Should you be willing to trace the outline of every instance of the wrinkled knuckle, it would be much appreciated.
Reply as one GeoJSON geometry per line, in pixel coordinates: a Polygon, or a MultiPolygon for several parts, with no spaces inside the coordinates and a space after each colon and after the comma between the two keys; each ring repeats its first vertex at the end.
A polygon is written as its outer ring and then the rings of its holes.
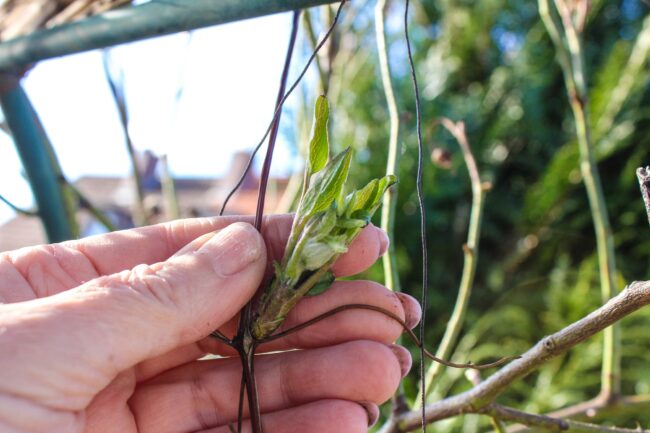
{"type": "Polygon", "coordinates": [[[131,288],[139,295],[151,300],[163,306],[174,309],[179,306],[180,300],[178,293],[168,279],[148,265],[138,265],[130,271],[123,272],[122,281],[131,288]]]}

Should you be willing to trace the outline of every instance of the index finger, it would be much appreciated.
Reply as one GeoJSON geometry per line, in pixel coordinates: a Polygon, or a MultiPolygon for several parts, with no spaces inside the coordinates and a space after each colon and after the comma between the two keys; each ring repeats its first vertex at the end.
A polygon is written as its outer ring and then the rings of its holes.
{"type": "MultiPolygon", "coordinates": [[[[81,252],[91,263],[99,275],[106,275],[130,269],[139,264],[153,264],[167,259],[188,243],[205,234],[225,227],[235,222],[253,222],[253,216],[225,216],[221,217],[194,218],[105,234],[59,244],[62,248],[70,248],[81,252]]],[[[363,271],[373,264],[385,251],[389,242],[384,232],[370,224],[359,235],[350,247],[349,252],[341,256],[332,269],[337,277],[349,276],[363,271]]],[[[262,230],[270,260],[281,260],[289,234],[293,216],[288,214],[265,216],[262,230]]]]}

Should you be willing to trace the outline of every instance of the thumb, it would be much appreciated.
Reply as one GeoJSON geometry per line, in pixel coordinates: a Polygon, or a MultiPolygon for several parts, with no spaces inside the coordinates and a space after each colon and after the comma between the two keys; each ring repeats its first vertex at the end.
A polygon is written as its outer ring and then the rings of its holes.
{"type": "Polygon", "coordinates": [[[0,311],[0,329],[0,345],[6,348],[12,346],[21,350],[6,350],[0,357],[0,370],[4,378],[0,388],[21,395],[36,386],[41,388],[39,395],[58,405],[61,400],[61,388],[49,395],[50,388],[60,382],[65,394],[79,396],[74,405],[85,406],[84,400],[103,388],[120,372],[146,359],[163,354],[179,346],[197,341],[233,317],[254,294],[263,277],[266,264],[265,244],[260,234],[249,224],[235,223],[206,239],[202,238],[166,261],[151,265],[141,265],[131,270],[93,280],[75,289],[47,298],[4,306],[14,308],[0,311]],[[33,365],[43,361],[43,368],[33,365]]]}

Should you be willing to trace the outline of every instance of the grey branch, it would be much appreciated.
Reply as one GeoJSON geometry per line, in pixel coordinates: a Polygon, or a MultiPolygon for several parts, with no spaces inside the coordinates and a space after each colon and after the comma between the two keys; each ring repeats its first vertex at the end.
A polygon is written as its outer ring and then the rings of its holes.
{"type": "Polygon", "coordinates": [[[648,217],[650,223],[650,166],[644,168],[642,167],[637,169],[636,173],[638,178],[641,191],[646,210],[648,217]]]}
{"type": "MultiPolygon", "coordinates": [[[[564,353],[573,347],[644,306],[650,303],[650,281],[632,282],[621,293],[587,316],[556,333],[544,338],[519,358],[506,366],[470,390],[455,396],[427,405],[427,419],[429,423],[467,413],[484,413],[487,407],[493,403],[494,399],[515,381],[527,375],[552,358],[564,353]]],[[[389,420],[381,431],[385,433],[413,431],[420,426],[420,412],[410,411],[389,420]]],[[[626,431],[624,430],[585,430],[583,425],[579,431],[626,431]]],[[[579,427],[577,423],[573,428],[579,427]]]]}
{"type": "Polygon", "coordinates": [[[541,431],[545,432],[552,431],[564,431],[572,433],[650,433],[650,430],[638,428],[632,429],[609,426],[604,426],[572,420],[566,420],[546,415],[539,415],[523,412],[518,410],[493,403],[487,406],[481,413],[489,414],[503,420],[518,422],[533,427],[530,431],[541,431]]]}

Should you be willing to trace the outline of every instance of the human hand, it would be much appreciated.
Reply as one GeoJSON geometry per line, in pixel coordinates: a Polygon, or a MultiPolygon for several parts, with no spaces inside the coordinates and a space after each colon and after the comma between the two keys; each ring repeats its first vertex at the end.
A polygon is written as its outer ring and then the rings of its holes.
{"type": "MultiPolygon", "coordinates": [[[[281,258],[291,222],[289,215],[267,218],[263,238],[250,226],[230,217],[186,220],[0,254],[0,376],[0,432],[75,432],[130,433],[230,432],[227,425],[236,421],[241,369],[237,357],[198,361],[208,352],[229,356],[233,351],[207,336],[215,328],[230,336],[236,327],[237,313],[257,289],[271,260],[281,258]]],[[[401,333],[401,326],[378,312],[351,309],[259,348],[259,352],[304,349],[259,356],[255,364],[265,432],[363,432],[378,414],[377,404],[388,399],[411,364],[407,350],[391,344],[401,333]]],[[[388,309],[414,327],[420,316],[418,302],[405,295],[397,295],[370,281],[337,281],[326,293],[301,300],[283,325],[286,329],[344,304],[363,303],[388,309]]],[[[367,268],[385,251],[387,240],[380,230],[369,225],[332,269],[337,276],[353,275],[367,268]]]]}

